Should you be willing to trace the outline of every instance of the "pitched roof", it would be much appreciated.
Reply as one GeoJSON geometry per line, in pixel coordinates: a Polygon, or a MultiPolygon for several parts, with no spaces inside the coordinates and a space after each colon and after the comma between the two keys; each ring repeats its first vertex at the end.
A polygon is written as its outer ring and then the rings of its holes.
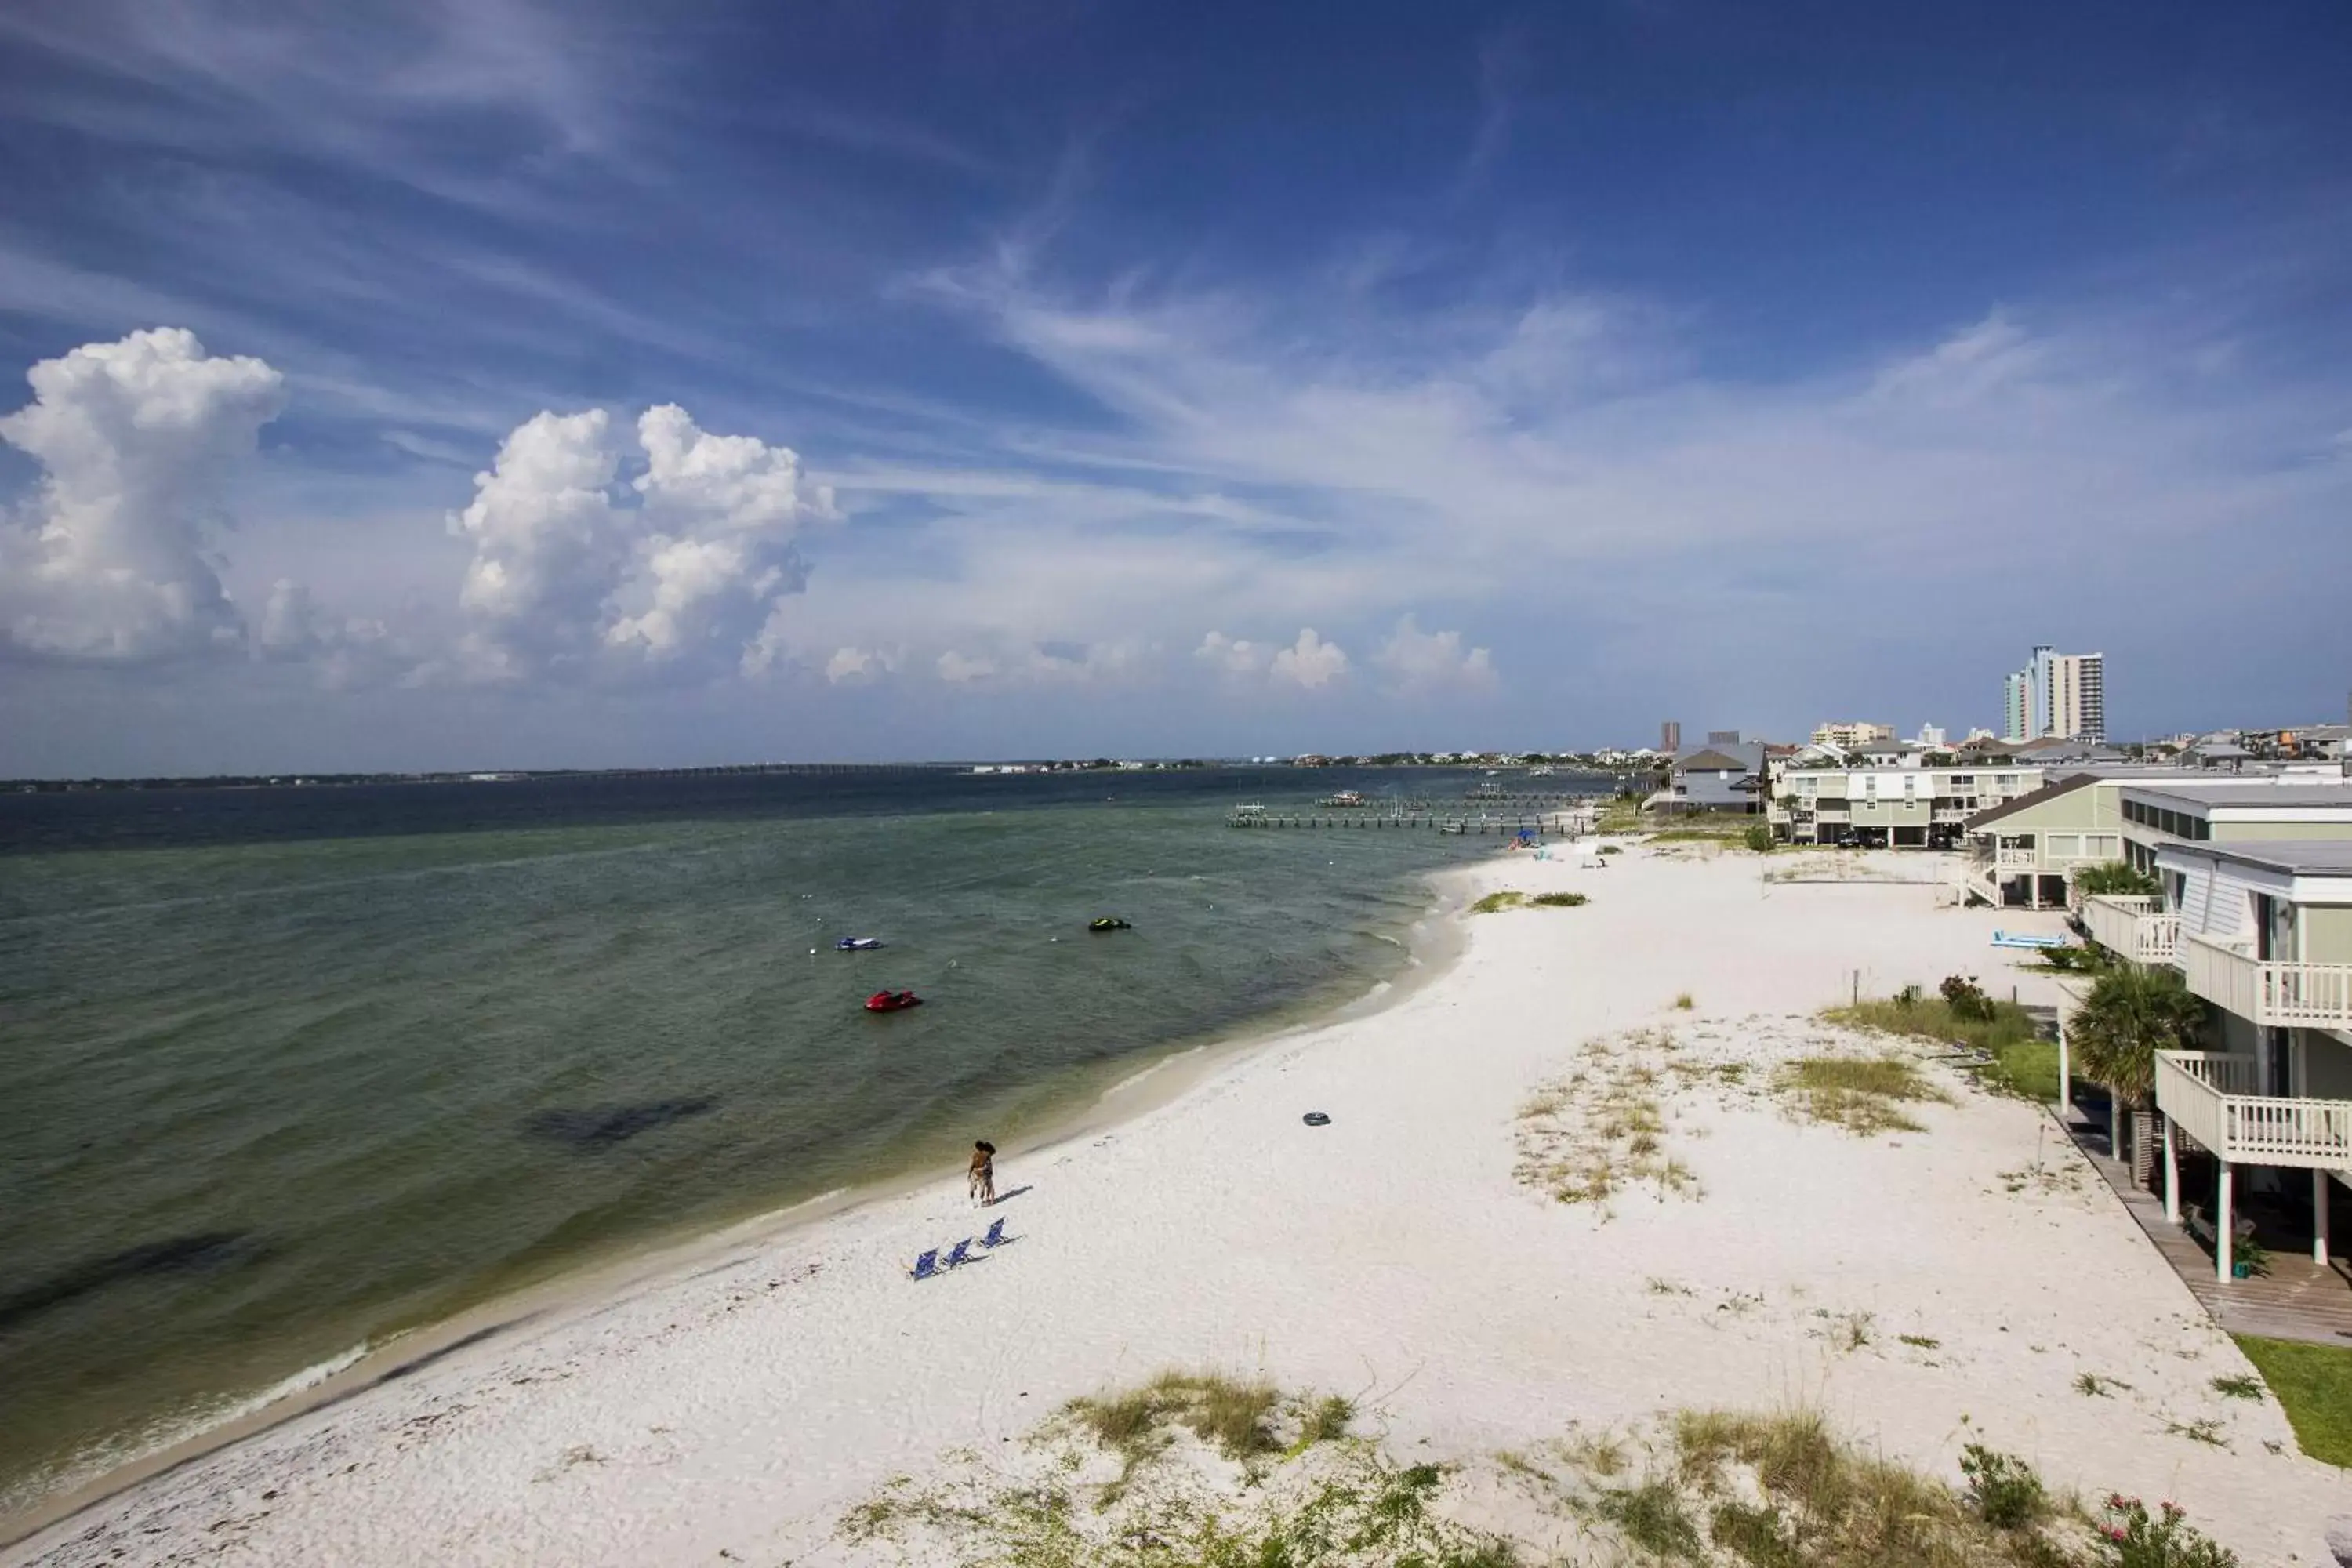
{"type": "Polygon", "coordinates": [[[1996,806],[1979,813],[1967,821],[1963,829],[1971,832],[2095,782],[2095,775],[2084,773],[2072,774],[1996,806]]]}
{"type": "Polygon", "coordinates": [[[1707,748],[1676,759],[1675,765],[1675,771],[1753,771],[1753,764],[1717,749],[1707,748]]]}

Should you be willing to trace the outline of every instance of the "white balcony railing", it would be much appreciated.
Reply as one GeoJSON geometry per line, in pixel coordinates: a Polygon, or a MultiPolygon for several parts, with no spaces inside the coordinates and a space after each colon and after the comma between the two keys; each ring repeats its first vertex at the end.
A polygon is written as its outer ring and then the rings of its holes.
{"type": "Polygon", "coordinates": [[[2262,1088],[2259,1060],[2252,1056],[2168,1051],[2157,1053],[2156,1094],[2158,1105],[2179,1130],[2220,1159],[2231,1163],[2343,1170],[2352,1167],[2352,1100],[2273,1097],[2251,1092],[2262,1088]]]}
{"type": "Polygon", "coordinates": [[[2174,961],[2180,927],[2179,916],[2155,911],[2153,899],[2135,896],[2095,895],[2084,898],[2080,914],[2094,941],[2114,952],[2140,963],[2168,963],[2174,961]]]}
{"type": "Polygon", "coordinates": [[[2032,870],[2039,867],[2038,851],[2032,848],[2000,847],[1995,851],[1995,863],[1998,868],[2032,870]]]}
{"type": "Polygon", "coordinates": [[[2189,991],[2262,1027],[2352,1028],[2352,963],[2307,963],[2257,960],[2242,949],[2186,931],[2179,934],[2176,956],[2189,991]]]}

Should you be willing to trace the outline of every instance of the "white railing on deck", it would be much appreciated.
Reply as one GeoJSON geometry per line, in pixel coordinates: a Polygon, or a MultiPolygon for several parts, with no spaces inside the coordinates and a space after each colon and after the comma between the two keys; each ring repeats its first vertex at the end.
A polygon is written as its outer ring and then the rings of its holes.
{"type": "Polygon", "coordinates": [[[2352,1028],[2352,963],[2312,963],[2258,961],[2239,947],[2224,945],[2199,934],[2182,932],[2178,935],[2177,955],[2189,990],[2263,1027],[2352,1028]]]}
{"type": "Polygon", "coordinates": [[[2039,866],[2038,851],[2034,849],[2002,847],[1996,850],[1995,860],[2000,868],[2035,869],[2039,866]]]}
{"type": "Polygon", "coordinates": [[[2179,915],[2155,912],[2153,899],[2139,896],[2092,895],[2084,900],[2080,914],[2094,941],[2113,952],[2141,963],[2171,963],[2175,956],[2180,927],[2179,915]]]}
{"type": "Polygon", "coordinates": [[[2352,1100],[2263,1096],[2253,1092],[2263,1086],[2259,1061],[2252,1056],[2190,1052],[2158,1052],[2156,1064],[2156,1093],[2158,1106],[2179,1130],[2219,1158],[2232,1163],[2338,1169],[2352,1168],[2352,1100]]]}

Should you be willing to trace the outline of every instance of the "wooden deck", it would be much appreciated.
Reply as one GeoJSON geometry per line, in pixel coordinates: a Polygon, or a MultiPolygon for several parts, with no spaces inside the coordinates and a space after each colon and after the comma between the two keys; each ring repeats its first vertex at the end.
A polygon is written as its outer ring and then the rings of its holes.
{"type": "Polygon", "coordinates": [[[2077,1121],[2064,1129],[2149,1239],[2218,1326],[2227,1332],[2352,1348],[2352,1263],[2340,1254],[2324,1269],[2308,1254],[2273,1249],[2267,1276],[2223,1283],[2216,1279],[2211,1252],[2184,1229],[2167,1221],[2161,1196],[2135,1187],[2127,1166],[2108,1157],[2103,1123],[2077,1121]]]}

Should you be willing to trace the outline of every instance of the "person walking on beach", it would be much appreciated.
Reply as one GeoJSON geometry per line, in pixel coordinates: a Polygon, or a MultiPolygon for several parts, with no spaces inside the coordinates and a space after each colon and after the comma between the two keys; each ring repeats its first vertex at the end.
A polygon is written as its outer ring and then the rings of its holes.
{"type": "Polygon", "coordinates": [[[976,1142],[968,1170],[968,1191],[983,1206],[992,1205],[994,1200],[992,1161],[995,1151],[993,1144],[984,1140],[976,1142]]]}

